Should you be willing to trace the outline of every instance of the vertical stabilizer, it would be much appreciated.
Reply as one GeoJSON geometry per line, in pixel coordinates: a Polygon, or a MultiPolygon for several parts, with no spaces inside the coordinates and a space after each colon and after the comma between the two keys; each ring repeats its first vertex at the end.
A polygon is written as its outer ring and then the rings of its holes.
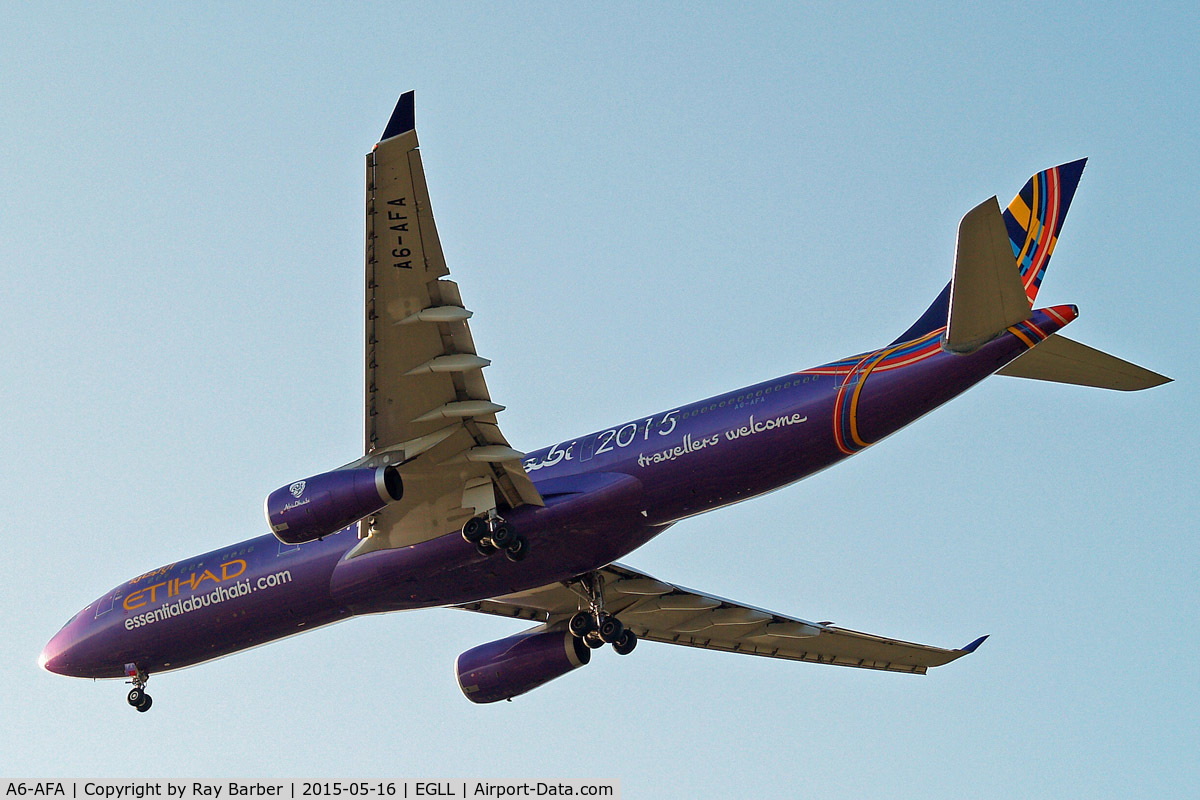
{"type": "MultiPolygon", "coordinates": [[[[1002,226],[1014,259],[1014,267],[1029,307],[1033,305],[1087,160],[1080,159],[1039,172],[1030,178],[1002,215],[1002,226]]],[[[951,302],[951,284],[947,285],[920,318],[895,340],[893,344],[914,340],[947,324],[951,302]]]]}
{"type": "Polygon", "coordinates": [[[1004,221],[1025,291],[1031,306],[1036,298],[1068,210],[1086,163],[1084,158],[1034,174],[1004,212],[1004,221]]]}

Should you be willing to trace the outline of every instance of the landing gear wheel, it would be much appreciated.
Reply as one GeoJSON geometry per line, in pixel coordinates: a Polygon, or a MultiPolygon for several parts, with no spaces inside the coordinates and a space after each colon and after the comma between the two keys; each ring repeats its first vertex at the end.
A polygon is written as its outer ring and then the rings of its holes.
{"type": "Polygon", "coordinates": [[[633,651],[636,646],[638,640],[636,635],[630,629],[625,629],[619,639],[613,643],[613,650],[620,655],[627,655],[633,651]]]}
{"type": "Polygon", "coordinates": [[[492,555],[496,549],[491,543],[486,540],[480,540],[475,545],[477,552],[482,556],[486,557],[492,555]]]}
{"type": "Polygon", "coordinates": [[[527,540],[520,535],[516,535],[514,539],[509,543],[505,549],[505,556],[512,562],[518,562],[523,560],[527,555],[529,551],[529,546],[527,540]]]}
{"type": "Polygon", "coordinates": [[[592,615],[586,611],[580,611],[571,617],[568,626],[569,632],[574,636],[578,638],[584,637],[595,629],[595,623],[592,615]]]}
{"type": "Polygon", "coordinates": [[[605,615],[600,618],[597,630],[602,640],[606,643],[612,644],[617,642],[625,632],[624,627],[616,617],[605,615]]]}
{"type": "Polygon", "coordinates": [[[464,539],[468,542],[473,544],[479,542],[488,532],[488,526],[485,519],[478,517],[474,517],[467,521],[463,526],[461,532],[464,539]]]}
{"type": "Polygon", "coordinates": [[[144,671],[134,663],[126,663],[125,668],[125,675],[131,679],[127,683],[131,684],[133,688],[127,693],[127,702],[140,712],[145,712],[151,707],[152,701],[150,697],[145,691],[145,687],[150,677],[144,671]]]}
{"type": "Polygon", "coordinates": [[[604,641],[600,638],[599,634],[594,631],[583,638],[584,643],[591,649],[598,649],[604,646],[604,641]]]}
{"type": "Polygon", "coordinates": [[[504,548],[512,542],[517,535],[512,526],[505,522],[500,522],[493,527],[490,536],[491,542],[497,549],[504,548]]]}

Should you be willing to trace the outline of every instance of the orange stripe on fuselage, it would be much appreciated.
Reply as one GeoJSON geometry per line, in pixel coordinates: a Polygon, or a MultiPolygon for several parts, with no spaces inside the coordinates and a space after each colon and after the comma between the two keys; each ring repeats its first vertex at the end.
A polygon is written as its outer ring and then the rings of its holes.
{"type": "Polygon", "coordinates": [[[863,441],[859,436],[857,424],[857,408],[861,392],[869,375],[879,363],[886,359],[890,354],[906,347],[911,343],[907,342],[883,351],[863,372],[858,381],[851,399],[850,412],[850,429],[853,442],[861,447],[868,447],[870,443],[863,441]]]}
{"type": "Polygon", "coordinates": [[[1029,347],[1032,349],[1036,344],[1022,331],[1015,326],[1008,328],[1008,331],[1013,334],[1029,347]]]}

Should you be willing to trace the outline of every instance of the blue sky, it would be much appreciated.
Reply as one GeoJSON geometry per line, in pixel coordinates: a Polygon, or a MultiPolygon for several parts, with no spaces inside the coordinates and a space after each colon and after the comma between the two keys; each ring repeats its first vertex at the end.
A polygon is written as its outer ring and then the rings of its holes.
{"type": "Polygon", "coordinates": [[[167,8],[147,3],[10,7],[0,37],[0,354],[0,467],[7,557],[0,566],[3,776],[619,778],[626,797],[839,794],[950,797],[1185,795],[1196,791],[1198,772],[1197,408],[1198,13],[1193,5],[992,4],[984,11],[945,5],[656,4],[579,8],[367,3],[167,8]],[[447,262],[475,316],[471,327],[509,440],[525,450],[886,343],[918,316],[949,277],[960,215],[994,193],[1005,204],[1035,170],[1087,155],[1090,159],[1039,300],[1081,306],[1068,335],[1177,378],[1167,387],[1136,395],[995,378],[840,467],[767,497],[684,522],[624,561],[667,580],[807,618],[948,647],[993,634],[976,655],[919,679],[644,644],[628,659],[603,652],[588,666],[510,704],[476,708],[459,694],[451,667],[458,652],[520,629],[513,622],[442,610],[360,619],[152,681],[153,713],[132,713],[120,683],[68,680],[36,670],[39,648],[74,611],[129,575],[263,532],[262,497],[283,483],[354,459],[361,442],[362,157],[377,139],[399,92],[413,88],[424,161],[447,262]]]}

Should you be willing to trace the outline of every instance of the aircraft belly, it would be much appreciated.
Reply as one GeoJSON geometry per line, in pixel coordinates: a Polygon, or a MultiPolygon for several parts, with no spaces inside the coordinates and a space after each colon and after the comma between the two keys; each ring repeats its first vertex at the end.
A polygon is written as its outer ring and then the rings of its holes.
{"type": "Polygon", "coordinates": [[[647,479],[655,500],[651,514],[653,521],[663,524],[751,498],[780,488],[828,466],[841,457],[834,446],[829,427],[817,422],[829,418],[832,403],[829,397],[806,397],[801,404],[787,398],[755,409],[753,413],[735,412],[711,420],[716,424],[697,435],[719,443],[702,452],[662,465],[654,465],[655,474],[647,479]]]}
{"type": "Polygon", "coordinates": [[[496,555],[482,556],[457,531],[411,547],[371,552],[338,563],[330,582],[334,600],[358,614],[457,604],[525,590],[572,577],[606,565],[632,551],[663,530],[643,517],[644,495],[640,482],[626,474],[608,473],[592,478],[591,490],[545,496],[546,506],[524,506],[505,513],[505,517],[529,542],[533,555],[517,564],[496,555]]]}

